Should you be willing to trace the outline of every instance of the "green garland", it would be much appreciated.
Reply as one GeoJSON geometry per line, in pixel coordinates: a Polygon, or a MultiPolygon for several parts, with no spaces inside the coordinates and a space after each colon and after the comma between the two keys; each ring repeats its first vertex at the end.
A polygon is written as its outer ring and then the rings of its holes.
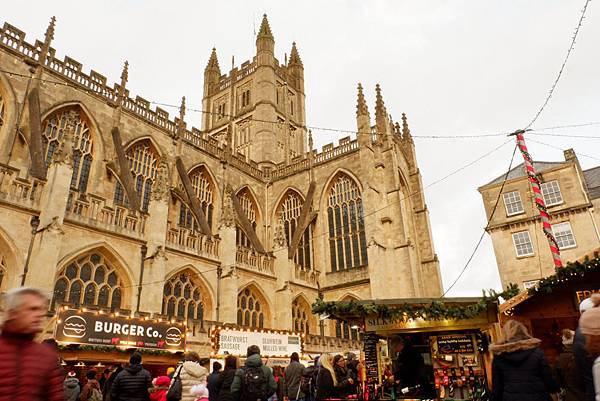
{"type": "MultiPolygon", "coordinates": [[[[73,344],[69,345],[59,344],[58,346],[60,350],[73,350],[82,351],[105,352],[115,352],[126,353],[128,354],[132,352],[131,349],[113,346],[89,345],[81,345],[73,344]]],[[[145,355],[171,356],[175,354],[169,351],[163,350],[140,348],[135,348],[136,352],[139,352],[145,355]]]]}
{"type": "Polygon", "coordinates": [[[346,302],[328,302],[318,299],[312,306],[312,312],[316,314],[325,314],[337,319],[341,319],[345,315],[357,316],[363,318],[369,316],[376,315],[382,318],[392,319],[401,317],[414,319],[419,318],[430,320],[441,320],[445,319],[456,320],[469,319],[474,318],[486,310],[490,303],[498,302],[499,298],[507,300],[513,297],[519,293],[519,287],[515,284],[510,284],[505,291],[499,293],[493,290],[487,291],[483,290],[483,298],[478,302],[470,305],[458,306],[452,306],[446,305],[442,299],[434,301],[430,304],[426,305],[413,305],[409,304],[395,305],[393,307],[373,303],[361,304],[353,300],[346,302]]]}
{"type": "Polygon", "coordinates": [[[556,287],[560,286],[565,282],[570,280],[575,277],[584,277],[586,273],[600,270],[600,254],[595,251],[593,260],[588,257],[582,262],[567,263],[567,265],[561,268],[557,269],[555,274],[540,280],[537,285],[528,290],[528,295],[534,295],[538,293],[544,293],[548,294],[553,292],[556,287]]]}

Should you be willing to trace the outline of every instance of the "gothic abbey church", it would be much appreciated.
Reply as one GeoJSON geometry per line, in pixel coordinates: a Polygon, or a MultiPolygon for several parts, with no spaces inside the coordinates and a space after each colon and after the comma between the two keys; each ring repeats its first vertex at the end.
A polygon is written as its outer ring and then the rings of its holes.
{"type": "Polygon", "coordinates": [[[42,41],[26,42],[24,32],[5,22],[0,37],[0,290],[26,285],[46,289],[52,300],[52,310],[63,303],[185,320],[190,328],[187,347],[202,351],[210,347],[205,328],[218,322],[257,328],[283,329],[306,333],[305,348],[316,352],[345,347],[358,336],[348,325],[320,320],[310,312],[312,303],[320,296],[327,300],[440,297],[442,287],[414,145],[405,114],[399,123],[389,117],[378,85],[373,119],[359,83],[356,112],[357,135],[316,150],[306,125],[304,67],[295,43],[284,65],[274,57],[275,40],[265,15],[256,38],[256,55],[224,75],[214,48],[204,71],[202,129],[187,127],[185,98],[174,118],[142,97],[129,95],[127,63],[118,82],[111,85],[104,76],[93,70],[86,74],[79,62],[68,56],[59,59],[52,44],[56,20],[51,22],[42,41]]]}

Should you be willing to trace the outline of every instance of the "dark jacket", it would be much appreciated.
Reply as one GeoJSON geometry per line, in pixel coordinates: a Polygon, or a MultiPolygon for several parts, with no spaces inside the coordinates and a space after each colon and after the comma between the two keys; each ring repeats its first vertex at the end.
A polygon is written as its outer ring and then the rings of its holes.
{"type": "MultiPolygon", "coordinates": [[[[261,367],[264,375],[267,381],[267,393],[265,396],[265,400],[275,393],[277,389],[277,384],[273,376],[272,372],[267,366],[263,365],[260,355],[256,354],[247,358],[245,364],[245,368],[250,367],[261,367]]],[[[241,396],[243,388],[244,368],[241,368],[236,370],[235,376],[231,386],[231,391],[234,397],[234,400],[247,401],[257,401],[255,400],[243,400],[241,396]]]]}
{"type": "Polygon", "coordinates": [[[492,366],[492,373],[493,385],[491,401],[551,401],[550,394],[557,393],[559,389],[552,376],[550,368],[542,351],[538,348],[540,340],[534,338],[524,339],[524,340],[493,345],[489,348],[495,354],[492,366]]]}
{"type": "Polygon", "coordinates": [[[595,401],[595,392],[592,372],[593,360],[588,353],[586,349],[586,342],[585,337],[578,328],[575,333],[573,347],[573,353],[579,374],[583,379],[584,382],[585,396],[581,401],[595,401]]]}
{"type": "Polygon", "coordinates": [[[218,377],[216,382],[217,392],[217,401],[234,401],[233,396],[231,392],[231,386],[233,382],[234,377],[236,373],[236,369],[228,369],[221,372],[218,377]]]}
{"type": "Polygon", "coordinates": [[[337,391],[340,398],[346,398],[348,395],[353,394],[354,385],[349,382],[351,378],[347,369],[336,365],[334,369],[336,375],[337,383],[337,391]]]}
{"type": "Polygon", "coordinates": [[[80,384],[78,379],[74,377],[69,377],[63,382],[64,396],[64,401],[77,401],[81,390],[80,388],[80,384]]]}
{"type": "Polygon", "coordinates": [[[333,378],[329,370],[321,367],[318,372],[317,376],[316,389],[316,400],[320,401],[331,398],[339,398],[339,393],[337,388],[334,384],[333,378]]]}
{"type": "Polygon", "coordinates": [[[33,336],[3,332],[0,336],[0,401],[64,401],[62,369],[60,369],[58,355],[51,347],[33,341],[33,336]]]}
{"type": "Polygon", "coordinates": [[[305,372],[305,368],[300,362],[296,361],[292,361],[285,370],[285,389],[284,393],[290,400],[294,400],[306,397],[305,395],[300,389],[301,380],[305,372]]]}
{"type": "Polygon", "coordinates": [[[106,401],[111,401],[111,389],[113,384],[115,380],[118,375],[123,369],[121,366],[118,366],[116,370],[110,374],[109,378],[106,381],[102,389],[103,400],[106,401]]]}
{"type": "Polygon", "coordinates": [[[218,393],[217,382],[219,376],[219,372],[214,371],[208,376],[207,381],[207,388],[209,392],[209,401],[217,401],[218,397],[218,393]]]}
{"type": "Polygon", "coordinates": [[[584,381],[576,365],[571,345],[567,345],[562,353],[560,354],[556,363],[555,371],[557,380],[560,387],[565,390],[565,396],[564,401],[581,401],[585,400],[584,389],[584,381]]]}
{"type": "Polygon", "coordinates": [[[141,364],[134,364],[126,368],[117,375],[111,388],[111,401],[149,401],[149,394],[148,390],[151,386],[152,379],[150,373],[143,368],[141,364]]]}

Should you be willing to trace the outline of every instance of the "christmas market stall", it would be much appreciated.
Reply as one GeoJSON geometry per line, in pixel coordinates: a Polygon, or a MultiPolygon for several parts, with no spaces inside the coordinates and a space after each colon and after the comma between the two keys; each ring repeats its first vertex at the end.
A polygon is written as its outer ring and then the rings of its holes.
{"type": "Polygon", "coordinates": [[[290,361],[291,354],[296,352],[302,360],[304,348],[304,334],[283,330],[273,330],[242,327],[232,325],[216,326],[211,329],[210,336],[212,350],[211,359],[218,360],[224,359],[228,355],[234,355],[240,358],[242,362],[245,360],[247,349],[251,345],[256,345],[260,348],[264,363],[269,366],[287,366],[290,361]]]}
{"type": "Polygon", "coordinates": [[[541,348],[552,364],[562,349],[561,332],[565,329],[575,330],[580,316],[579,309],[579,304],[594,293],[600,292],[600,251],[596,251],[576,261],[556,270],[556,273],[541,280],[533,287],[519,294],[500,306],[500,317],[501,323],[513,318],[522,322],[530,329],[533,336],[542,340],[541,348]]]}
{"type": "Polygon", "coordinates": [[[77,309],[62,305],[56,313],[54,338],[57,343],[60,357],[65,370],[75,370],[81,373],[92,368],[100,372],[120,364],[125,365],[134,351],[138,351],[142,354],[144,367],[154,375],[164,374],[169,366],[176,366],[186,348],[186,326],[173,320],[167,320],[160,318],[152,319],[148,316],[137,316],[121,312],[111,312],[81,308],[77,309]]]}
{"type": "Polygon", "coordinates": [[[343,321],[350,325],[361,329],[364,351],[366,379],[363,392],[365,399],[402,399],[421,400],[432,399],[473,400],[483,399],[490,376],[491,357],[488,351],[488,344],[495,339],[498,329],[498,299],[511,297],[517,290],[513,287],[502,293],[484,293],[484,297],[475,298],[400,299],[339,302],[326,302],[319,300],[313,305],[313,312],[320,314],[322,319],[329,318],[343,321]]]}

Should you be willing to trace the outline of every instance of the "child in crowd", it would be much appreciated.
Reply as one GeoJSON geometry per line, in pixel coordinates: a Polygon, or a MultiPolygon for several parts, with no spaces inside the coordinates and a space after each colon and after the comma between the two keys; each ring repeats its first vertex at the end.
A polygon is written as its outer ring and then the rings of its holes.
{"type": "Polygon", "coordinates": [[[190,393],[195,397],[195,401],[208,401],[209,399],[209,392],[205,384],[197,384],[199,385],[194,385],[191,389],[190,393]]]}
{"type": "Polygon", "coordinates": [[[171,379],[167,376],[159,376],[152,381],[153,387],[149,389],[150,395],[150,401],[166,401],[166,397],[171,381],[171,379]]]}

